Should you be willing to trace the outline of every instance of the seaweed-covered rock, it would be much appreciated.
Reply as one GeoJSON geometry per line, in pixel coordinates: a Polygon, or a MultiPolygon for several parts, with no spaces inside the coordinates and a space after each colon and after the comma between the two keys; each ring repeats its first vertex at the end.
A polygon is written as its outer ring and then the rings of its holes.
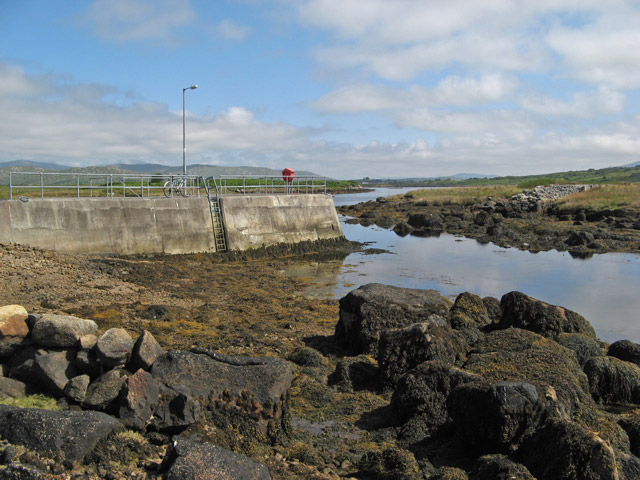
{"type": "Polygon", "coordinates": [[[354,357],[348,357],[339,361],[334,372],[330,375],[328,380],[330,385],[336,386],[340,391],[347,392],[351,392],[368,389],[377,389],[379,382],[379,370],[375,363],[368,357],[364,355],[354,357]]]}
{"type": "Polygon", "coordinates": [[[374,480],[418,480],[420,477],[418,464],[413,454],[407,450],[396,448],[388,448],[381,451],[372,451],[365,453],[358,463],[359,470],[365,474],[367,478],[374,480]]]}
{"type": "Polygon", "coordinates": [[[97,324],[91,320],[83,319],[68,315],[44,314],[36,321],[32,331],[32,336],[35,343],[48,347],[61,348],[76,346],[79,340],[83,335],[94,334],[97,330],[97,324]]]}
{"type": "Polygon", "coordinates": [[[377,354],[377,346],[381,331],[391,328],[402,328],[413,324],[427,321],[431,315],[447,317],[451,302],[434,290],[419,290],[402,288],[377,284],[368,284],[350,292],[344,297],[340,299],[340,317],[335,330],[335,335],[339,341],[350,348],[354,354],[364,353],[377,354]]]}
{"type": "Polygon", "coordinates": [[[616,357],[618,359],[633,363],[640,366],[640,344],[635,343],[628,340],[621,340],[615,342],[609,346],[607,353],[608,356],[616,357]]]}
{"type": "Polygon", "coordinates": [[[560,345],[573,351],[575,354],[579,364],[583,366],[591,357],[604,355],[599,341],[590,337],[577,333],[560,333],[556,340],[560,345]]]}
{"type": "Polygon", "coordinates": [[[414,228],[406,222],[402,221],[404,222],[400,222],[393,227],[393,231],[398,235],[402,237],[404,237],[408,235],[412,232],[413,232],[414,228]]]}
{"type": "Polygon", "coordinates": [[[461,330],[471,328],[481,328],[487,326],[492,322],[482,298],[477,295],[467,292],[462,292],[456,299],[450,310],[450,320],[452,328],[461,330]]]}
{"type": "Polygon", "coordinates": [[[294,350],[289,356],[288,359],[294,363],[300,366],[305,367],[309,367],[313,368],[322,367],[326,362],[325,358],[321,353],[314,349],[305,347],[294,350]]]}
{"type": "Polygon", "coordinates": [[[596,336],[594,329],[587,320],[577,313],[562,307],[551,305],[528,296],[520,292],[514,291],[506,294],[501,298],[502,318],[500,328],[514,327],[529,330],[547,337],[555,339],[560,333],[581,333],[595,340],[596,336]]]}
{"type": "Polygon", "coordinates": [[[494,383],[475,382],[460,385],[453,390],[448,400],[448,409],[455,426],[456,437],[464,447],[479,454],[488,453],[511,453],[516,450],[522,439],[531,434],[549,417],[550,413],[545,397],[534,385],[524,382],[500,382],[494,383]]]}
{"type": "Polygon", "coordinates": [[[492,324],[497,324],[501,321],[502,315],[502,310],[500,304],[500,300],[494,297],[486,296],[482,300],[487,312],[487,314],[492,324]]]}
{"type": "Polygon", "coordinates": [[[620,424],[627,434],[629,438],[630,444],[630,452],[636,456],[640,457],[640,413],[636,413],[631,415],[626,416],[620,419],[620,424]]]}
{"type": "Polygon", "coordinates": [[[478,459],[470,476],[470,480],[536,480],[526,467],[513,461],[504,455],[496,454],[483,456],[478,459]]]}
{"type": "Polygon", "coordinates": [[[596,401],[607,403],[632,403],[636,404],[640,403],[640,367],[632,363],[623,361],[613,357],[593,357],[585,363],[584,370],[588,378],[591,394],[596,401]]]}
{"type": "Polygon", "coordinates": [[[432,316],[428,322],[415,324],[406,328],[385,330],[381,333],[378,350],[378,362],[383,380],[389,384],[395,384],[401,375],[423,362],[430,360],[437,360],[450,364],[460,363],[465,359],[468,348],[467,341],[461,332],[451,329],[440,317],[432,316]]]}

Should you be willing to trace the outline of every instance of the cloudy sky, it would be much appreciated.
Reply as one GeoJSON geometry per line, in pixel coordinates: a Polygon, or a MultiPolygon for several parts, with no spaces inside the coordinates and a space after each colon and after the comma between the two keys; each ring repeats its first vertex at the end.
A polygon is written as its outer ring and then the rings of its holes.
{"type": "Polygon", "coordinates": [[[309,170],[336,178],[434,176],[459,173],[526,174],[622,165],[640,160],[640,2],[629,0],[303,0],[78,0],[58,2],[47,0],[4,0],[0,1],[0,162],[18,159],[55,162],[70,165],[147,162],[182,165],[182,89],[196,83],[199,89],[187,91],[187,162],[233,166],[248,165],[309,170]]]}

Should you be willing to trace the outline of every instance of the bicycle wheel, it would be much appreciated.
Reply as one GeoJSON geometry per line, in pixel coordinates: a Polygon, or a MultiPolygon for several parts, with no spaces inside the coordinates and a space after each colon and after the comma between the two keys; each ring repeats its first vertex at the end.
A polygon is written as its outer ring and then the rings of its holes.
{"type": "Polygon", "coordinates": [[[188,195],[187,190],[187,186],[185,181],[184,180],[180,180],[176,188],[179,193],[184,197],[185,197],[188,195]]]}
{"type": "Polygon", "coordinates": [[[172,197],[174,189],[172,181],[169,180],[164,183],[163,190],[165,197],[172,197]]]}

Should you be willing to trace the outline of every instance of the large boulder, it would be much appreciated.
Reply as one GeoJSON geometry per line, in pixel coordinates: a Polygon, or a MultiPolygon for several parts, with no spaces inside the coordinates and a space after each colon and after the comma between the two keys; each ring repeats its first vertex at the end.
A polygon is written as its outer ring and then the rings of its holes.
{"type": "Polygon", "coordinates": [[[41,454],[62,460],[66,462],[79,462],[91,452],[101,440],[122,429],[121,423],[116,419],[108,415],[97,412],[79,411],[55,411],[0,405],[0,429],[3,438],[13,444],[22,445],[41,454]]]}
{"type": "Polygon", "coordinates": [[[613,357],[604,357],[593,357],[585,363],[584,370],[589,380],[590,390],[593,397],[596,401],[607,403],[625,404],[627,403],[640,404],[640,367],[632,363],[623,361],[613,357]]]}
{"type": "Polygon", "coordinates": [[[134,344],[130,362],[130,369],[135,372],[139,369],[149,370],[157,358],[164,353],[164,350],[149,331],[145,330],[138,338],[134,344]]]}
{"type": "Polygon", "coordinates": [[[8,357],[14,354],[19,346],[29,334],[29,328],[27,323],[28,313],[25,308],[19,305],[7,305],[0,307],[0,357],[8,357]]]}
{"type": "Polygon", "coordinates": [[[88,408],[93,409],[107,411],[110,413],[116,408],[116,404],[115,400],[119,397],[121,391],[129,375],[127,371],[123,369],[115,369],[109,371],[94,381],[88,386],[83,405],[88,408]]]}
{"type": "Polygon", "coordinates": [[[450,310],[450,321],[453,328],[461,330],[471,328],[482,328],[492,323],[489,313],[482,298],[477,295],[467,292],[462,292],[456,299],[450,310]]]}
{"type": "Polygon", "coordinates": [[[461,332],[451,329],[440,317],[432,316],[428,322],[420,323],[400,329],[391,329],[381,332],[378,349],[378,362],[384,382],[391,385],[395,384],[401,375],[423,362],[431,360],[436,360],[449,364],[460,364],[466,357],[468,346],[466,339],[461,332]]]}
{"type": "Polygon", "coordinates": [[[168,480],[234,480],[238,479],[249,480],[270,480],[270,476],[267,468],[245,456],[232,452],[207,442],[200,442],[180,437],[174,437],[172,447],[167,458],[164,463],[165,473],[163,479],[168,480]]]}
{"type": "Polygon", "coordinates": [[[136,373],[129,377],[125,383],[120,395],[118,417],[127,427],[143,431],[151,421],[153,414],[160,400],[160,390],[158,382],[154,379],[152,375],[144,370],[139,369],[136,373]]]}
{"type": "Polygon", "coordinates": [[[36,321],[32,331],[32,336],[35,343],[48,347],[58,348],[75,347],[82,335],[93,334],[97,331],[97,324],[91,320],[83,319],[68,315],[44,314],[36,321]]]}
{"type": "Polygon", "coordinates": [[[628,340],[621,340],[615,342],[609,346],[607,353],[608,356],[616,357],[618,359],[633,363],[640,366],[640,344],[635,343],[628,340]]]}
{"type": "Polygon", "coordinates": [[[596,335],[594,330],[587,320],[577,313],[562,307],[551,305],[528,296],[520,292],[514,291],[504,295],[501,300],[502,315],[501,328],[515,327],[529,330],[544,336],[555,339],[561,333],[579,333],[596,340],[596,335]]]}
{"type": "Polygon", "coordinates": [[[582,366],[591,358],[595,356],[603,356],[602,348],[600,342],[597,340],[579,333],[560,333],[556,340],[560,345],[573,351],[579,364],[582,366]]]}
{"type": "Polygon", "coordinates": [[[157,359],[151,370],[153,377],[160,385],[160,401],[151,424],[155,429],[169,431],[184,427],[201,420],[205,420],[222,429],[232,429],[241,435],[263,441],[281,442],[289,433],[289,393],[292,377],[292,367],[288,362],[274,358],[228,357],[203,349],[195,349],[191,352],[179,351],[169,351],[157,359]]]}
{"type": "Polygon", "coordinates": [[[75,350],[50,350],[33,347],[29,347],[12,358],[12,367],[10,371],[10,376],[23,381],[39,391],[46,391],[58,397],[63,396],[65,386],[69,380],[79,374],[75,366],[75,350]]]}
{"type": "Polygon", "coordinates": [[[0,376],[0,398],[6,397],[15,398],[19,398],[25,396],[27,391],[27,387],[25,383],[11,378],[0,376]]]}
{"type": "Polygon", "coordinates": [[[478,459],[470,476],[470,480],[536,480],[526,467],[513,461],[504,455],[496,454],[483,456],[478,459]]]}
{"type": "Polygon", "coordinates": [[[361,355],[356,357],[348,357],[339,361],[334,372],[329,376],[328,381],[329,385],[335,386],[338,390],[351,393],[357,391],[368,389],[373,390],[379,386],[379,369],[371,359],[365,355],[361,355]]]}
{"type": "Polygon", "coordinates": [[[413,324],[427,321],[434,314],[445,318],[448,314],[451,302],[434,290],[419,290],[402,288],[377,284],[368,284],[350,292],[340,300],[340,318],[336,326],[335,333],[338,340],[350,348],[354,354],[363,353],[375,354],[381,331],[391,328],[402,328],[413,324]]]}
{"type": "Polygon", "coordinates": [[[134,344],[133,340],[127,331],[121,328],[113,328],[108,330],[101,336],[98,339],[95,347],[98,361],[101,365],[108,368],[126,364],[130,359],[134,344]]]}

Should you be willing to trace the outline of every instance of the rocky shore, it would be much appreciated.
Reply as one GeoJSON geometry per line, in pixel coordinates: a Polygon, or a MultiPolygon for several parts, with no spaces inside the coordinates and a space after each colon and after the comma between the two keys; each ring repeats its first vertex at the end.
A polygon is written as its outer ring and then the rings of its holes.
{"type": "Polygon", "coordinates": [[[435,236],[445,232],[467,236],[482,242],[492,242],[500,246],[535,251],[551,250],[568,251],[576,256],[585,257],[595,253],[618,252],[640,252],[640,210],[628,208],[593,210],[595,209],[559,207],[554,203],[558,198],[590,189],[589,185],[554,185],[547,187],[540,186],[507,199],[488,198],[471,205],[438,205],[414,199],[410,193],[397,200],[383,198],[354,205],[338,207],[339,213],[352,217],[349,221],[369,225],[375,224],[385,228],[392,228],[399,235],[435,236]]]}

